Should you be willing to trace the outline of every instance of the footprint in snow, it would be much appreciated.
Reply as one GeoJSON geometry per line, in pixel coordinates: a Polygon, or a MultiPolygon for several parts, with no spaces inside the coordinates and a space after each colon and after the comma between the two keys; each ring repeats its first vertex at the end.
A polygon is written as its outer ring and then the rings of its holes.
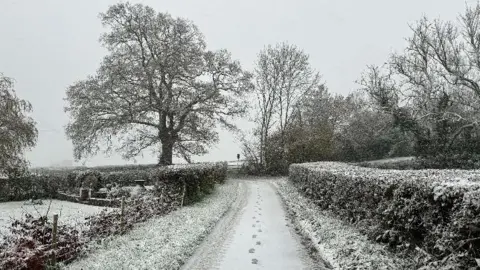
{"type": "Polygon", "coordinates": [[[261,245],[261,241],[257,241],[256,244],[257,245],[261,245]]]}
{"type": "Polygon", "coordinates": [[[253,260],[252,258],[252,264],[258,264],[258,260],[254,258],[253,260]]]}
{"type": "Polygon", "coordinates": [[[251,238],[256,238],[258,236],[255,234],[251,236],[253,237],[251,238]]]}
{"type": "Polygon", "coordinates": [[[254,247],[253,249],[252,247],[250,250],[249,248],[249,253],[254,253],[255,251],[254,247]]]}

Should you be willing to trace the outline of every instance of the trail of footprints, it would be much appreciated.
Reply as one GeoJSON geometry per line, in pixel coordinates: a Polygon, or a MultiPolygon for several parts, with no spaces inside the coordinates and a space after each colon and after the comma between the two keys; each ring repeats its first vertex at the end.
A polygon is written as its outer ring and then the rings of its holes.
{"type": "MultiPolygon", "coordinates": [[[[263,200],[260,194],[260,190],[258,186],[257,187],[257,198],[255,208],[255,213],[259,216],[261,216],[261,212],[262,208],[260,206],[260,202],[263,202],[263,200]]],[[[252,219],[256,221],[252,224],[253,229],[254,228],[258,225],[260,226],[261,225],[256,223],[260,223],[260,218],[257,218],[257,216],[253,216],[252,219]]],[[[252,258],[251,263],[254,264],[258,264],[258,259],[254,258],[252,258]]],[[[249,253],[254,254],[255,252],[255,248],[250,248],[249,251],[249,253]]],[[[261,244],[261,241],[256,241],[255,245],[258,246],[262,245],[261,244]]],[[[252,237],[252,239],[256,239],[257,238],[257,234],[253,234],[252,237]]],[[[262,228],[258,228],[257,232],[260,233],[262,232],[262,228]]]]}

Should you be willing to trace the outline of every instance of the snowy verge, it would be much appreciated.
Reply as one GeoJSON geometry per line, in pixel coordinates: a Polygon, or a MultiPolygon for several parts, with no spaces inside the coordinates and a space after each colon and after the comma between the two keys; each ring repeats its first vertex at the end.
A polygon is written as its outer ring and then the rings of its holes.
{"type": "Polygon", "coordinates": [[[353,227],[344,223],[329,213],[320,209],[312,202],[297,191],[286,179],[272,182],[277,188],[279,194],[286,206],[288,214],[292,217],[292,221],[296,228],[305,238],[309,239],[321,257],[329,262],[334,269],[406,269],[410,269],[408,261],[396,257],[383,246],[369,241],[366,236],[362,234],[353,227]]]}
{"type": "Polygon", "coordinates": [[[238,182],[229,181],[225,184],[218,186],[213,194],[207,197],[202,201],[193,205],[182,208],[165,216],[154,218],[144,223],[139,224],[131,231],[124,235],[116,237],[100,246],[87,256],[66,266],[67,269],[178,269],[192,254],[227,211],[237,196],[238,182]]]}

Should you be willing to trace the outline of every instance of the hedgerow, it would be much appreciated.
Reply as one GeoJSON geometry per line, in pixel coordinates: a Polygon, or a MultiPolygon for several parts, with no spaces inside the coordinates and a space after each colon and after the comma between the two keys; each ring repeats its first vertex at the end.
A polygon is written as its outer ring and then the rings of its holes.
{"type": "Polygon", "coordinates": [[[49,198],[54,198],[58,190],[59,186],[63,183],[63,179],[61,177],[54,175],[44,175],[40,176],[32,175],[26,175],[24,176],[18,177],[10,179],[0,179],[0,202],[10,201],[14,201],[30,199],[49,198]]]}
{"type": "Polygon", "coordinates": [[[34,198],[56,198],[59,191],[73,193],[77,194],[80,187],[88,187],[97,190],[107,184],[116,184],[120,186],[136,186],[135,180],[146,180],[145,185],[153,185],[159,181],[169,181],[178,187],[183,188],[183,180],[186,184],[187,202],[191,201],[195,201],[194,197],[198,197],[202,193],[208,193],[213,187],[212,182],[225,182],[227,171],[227,164],[223,162],[216,163],[205,163],[182,165],[174,165],[161,167],[149,165],[107,166],[101,167],[85,168],[81,170],[43,170],[32,173],[28,173],[22,176],[10,179],[0,179],[0,202],[5,201],[22,200],[34,198]]]}
{"type": "Polygon", "coordinates": [[[420,264],[427,269],[464,269],[477,266],[476,258],[480,258],[480,173],[476,171],[452,170],[383,170],[359,167],[340,163],[325,162],[324,163],[295,164],[290,166],[289,179],[303,193],[323,209],[329,209],[344,220],[356,224],[373,240],[387,244],[392,250],[402,253],[415,252],[422,255],[420,264]]]}
{"type": "MultiPolygon", "coordinates": [[[[56,261],[67,263],[78,257],[90,242],[121,234],[133,228],[134,224],[146,221],[150,218],[167,214],[185,205],[194,203],[200,200],[206,195],[212,192],[216,183],[223,183],[227,175],[227,167],[226,163],[183,165],[169,166],[148,170],[149,179],[154,185],[154,189],[139,197],[125,198],[123,216],[120,209],[105,211],[96,216],[89,217],[86,223],[88,229],[84,230],[81,234],[72,227],[64,225],[58,227],[59,242],[55,251],[51,242],[51,232],[52,224],[43,216],[36,218],[28,215],[25,220],[17,220],[12,223],[11,236],[6,238],[0,247],[0,269],[43,269],[52,263],[51,259],[55,253],[56,261]]],[[[88,175],[100,176],[98,171],[94,173],[89,172],[77,175],[76,179],[84,179],[88,175]]],[[[48,182],[53,180],[44,175],[39,178],[48,182]]],[[[57,183],[65,183],[65,178],[59,178],[57,183]]],[[[32,187],[27,186],[23,187],[25,192],[32,187]]],[[[56,190],[50,194],[53,194],[59,189],[56,184],[56,190]]],[[[139,179],[132,177],[131,181],[139,179]]]]}

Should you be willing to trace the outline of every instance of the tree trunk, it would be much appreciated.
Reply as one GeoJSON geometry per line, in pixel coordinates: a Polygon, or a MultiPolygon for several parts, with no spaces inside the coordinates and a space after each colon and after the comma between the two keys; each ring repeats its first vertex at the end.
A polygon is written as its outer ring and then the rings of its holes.
{"type": "Polygon", "coordinates": [[[172,140],[162,140],[161,152],[159,160],[159,165],[171,165],[172,163],[173,151],[174,141],[172,140]]]}

